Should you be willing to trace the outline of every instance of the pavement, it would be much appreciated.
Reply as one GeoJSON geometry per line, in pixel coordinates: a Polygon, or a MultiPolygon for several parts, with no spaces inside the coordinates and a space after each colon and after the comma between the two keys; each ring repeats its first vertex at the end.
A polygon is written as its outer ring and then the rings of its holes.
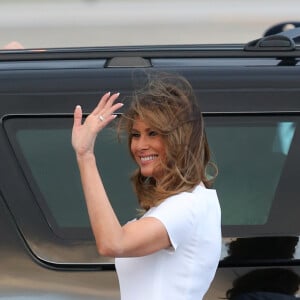
{"type": "Polygon", "coordinates": [[[27,48],[35,48],[88,46],[166,44],[243,43],[258,38],[271,26],[278,23],[288,21],[299,21],[300,0],[262,0],[253,0],[249,1],[241,0],[154,0],[148,1],[142,0],[26,0],[0,0],[0,47],[13,40],[19,41],[27,48]]]}

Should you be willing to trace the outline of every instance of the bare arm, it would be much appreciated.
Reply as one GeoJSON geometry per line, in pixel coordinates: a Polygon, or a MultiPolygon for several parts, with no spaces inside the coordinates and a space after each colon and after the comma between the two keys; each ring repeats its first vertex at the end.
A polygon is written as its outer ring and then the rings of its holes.
{"type": "Polygon", "coordinates": [[[127,224],[122,227],[117,218],[108,198],[97,167],[94,152],[94,146],[97,135],[106,125],[114,119],[113,113],[123,105],[121,103],[113,104],[119,94],[111,95],[108,93],[103,96],[98,105],[82,125],[82,111],[80,106],[77,106],[74,113],[74,122],[72,134],[72,144],[75,151],[80,172],[81,179],[89,216],[93,232],[96,240],[98,251],[103,255],[115,257],[132,256],[143,256],[168,247],[170,246],[169,238],[165,228],[161,222],[154,218],[144,218],[127,224]],[[105,117],[104,121],[100,120],[99,115],[105,117]]]}

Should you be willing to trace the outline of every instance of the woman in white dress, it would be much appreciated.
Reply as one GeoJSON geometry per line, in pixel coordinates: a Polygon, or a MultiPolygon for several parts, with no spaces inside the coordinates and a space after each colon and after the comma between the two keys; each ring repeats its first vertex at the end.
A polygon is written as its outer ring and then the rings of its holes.
{"type": "Polygon", "coordinates": [[[97,166],[94,151],[94,145],[98,133],[117,116],[113,114],[124,105],[116,101],[120,94],[106,93],[91,114],[82,123],[82,110],[80,106],[75,107],[72,144],[76,154],[89,215],[98,250],[101,255],[115,257],[117,274],[119,279],[122,300],[165,300],[169,299],[188,300],[202,299],[214,276],[219,261],[221,246],[221,223],[219,201],[215,190],[209,188],[211,183],[207,175],[207,167],[210,162],[210,155],[201,113],[191,86],[187,80],[179,76],[168,74],[150,77],[145,87],[134,94],[128,109],[121,117],[119,128],[126,129],[130,152],[138,167],[132,178],[140,207],[144,212],[142,216],[121,226],[110,203],[101,179],[101,166],[97,166]]]}

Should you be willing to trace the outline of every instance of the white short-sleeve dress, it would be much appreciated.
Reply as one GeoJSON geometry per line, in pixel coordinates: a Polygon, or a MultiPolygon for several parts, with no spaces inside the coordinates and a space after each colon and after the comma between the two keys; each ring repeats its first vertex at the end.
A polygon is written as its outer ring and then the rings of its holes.
{"type": "Polygon", "coordinates": [[[215,190],[207,189],[203,186],[199,185],[191,192],[184,192],[170,197],[156,207],[151,208],[142,218],[151,217],[159,219],[164,225],[168,233],[172,246],[170,249],[161,250],[153,254],[141,257],[116,258],[115,263],[119,281],[122,300],[201,300],[208,289],[215,274],[220,257],[221,247],[221,213],[218,198],[215,190]]]}

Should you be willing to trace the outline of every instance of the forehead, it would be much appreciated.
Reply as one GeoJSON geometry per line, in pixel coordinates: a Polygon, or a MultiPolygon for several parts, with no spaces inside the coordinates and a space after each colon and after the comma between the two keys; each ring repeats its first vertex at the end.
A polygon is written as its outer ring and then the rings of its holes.
{"type": "Polygon", "coordinates": [[[150,129],[150,128],[149,124],[148,124],[139,117],[135,118],[132,124],[132,130],[145,130],[150,129]]]}

